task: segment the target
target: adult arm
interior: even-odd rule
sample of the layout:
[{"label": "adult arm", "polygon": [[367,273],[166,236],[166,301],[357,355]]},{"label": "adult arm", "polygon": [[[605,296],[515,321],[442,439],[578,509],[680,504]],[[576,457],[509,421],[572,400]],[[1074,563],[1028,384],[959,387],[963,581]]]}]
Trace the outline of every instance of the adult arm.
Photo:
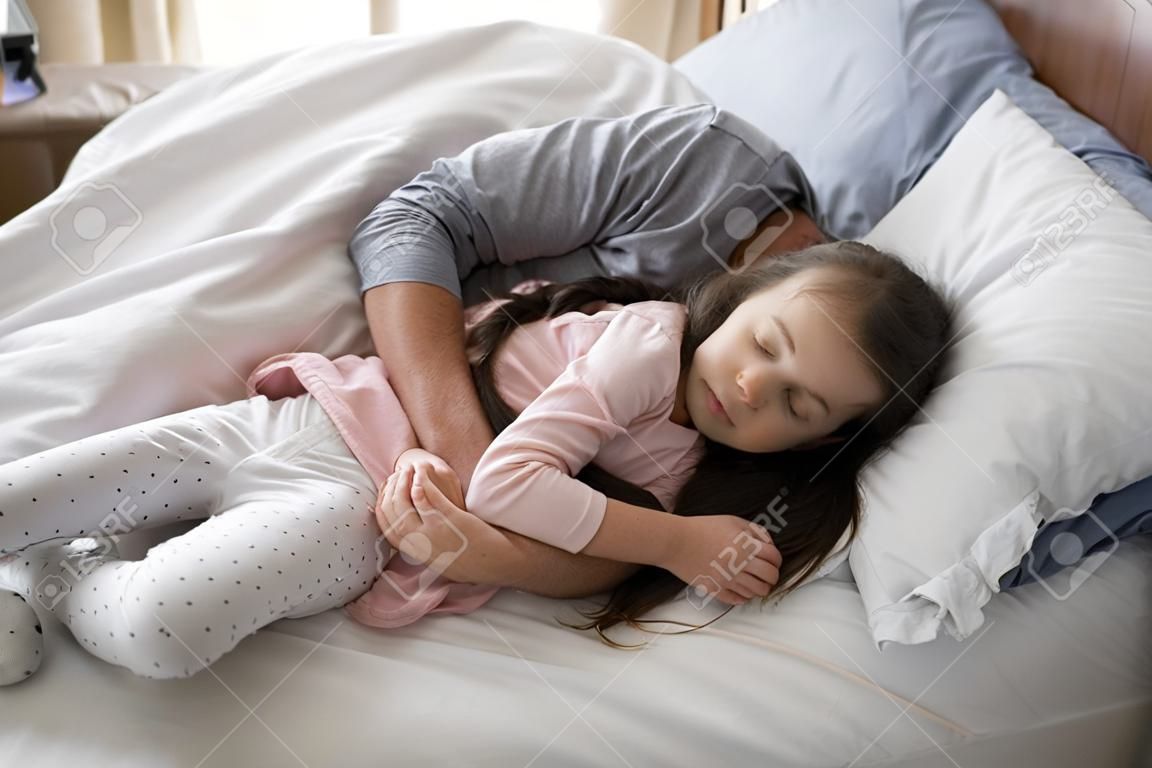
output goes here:
[{"label": "adult arm", "polygon": [[[509,132],[485,139],[454,158],[444,158],[381,202],[358,226],[350,242],[350,253],[360,274],[365,308],[373,342],[422,447],[443,458],[456,472],[466,493],[481,454],[492,441],[492,433],[477,396],[465,353],[461,280],[480,268],[566,254],[632,226],[628,223],[669,168],[663,151],[675,155],[675,145],[700,140],[698,120],[671,121],[654,112],[613,120],[580,118],[541,128]],[[523,566],[507,577],[507,585],[558,597],[597,593],[627,577],[637,566],[562,550],[510,531],[508,537],[525,556],[516,560]],[[534,276],[557,279],[574,277],[540,272]],[[572,158],[586,158],[586,163],[572,163]]]},{"label": "adult arm", "polygon": [[[557,280],[576,277],[563,273],[574,268],[565,258],[586,246],[631,231],[658,189],[685,156],[708,157],[710,147],[688,147],[707,142],[732,142],[708,126],[715,107],[705,106],[647,111],[615,119],[575,118],[539,128],[503,132],[472,145],[457,156],[437,159],[430,168],[382,200],[356,228],[348,249],[359,273],[366,314],[375,347],[422,446],[445,459],[457,472],[465,491],[479,457],[493,437],[476,395],[464,349],[462,281],[481,270],[532,263],[535,277]],[[639,265],[625,263],[610,265],[616,273],[638,272]],[[585,276],[598,270],[594,264],[580,264]]]},{"label": "adult arm", "polygon": [[[471,475],[484,449],[492,442],[493,433],[480,405],[464,353],[462,312],[459,300],[437,286],[419,282],[395,282],[369,290],[364,299],[372,335],[396,391],[424,447],[450,464],[460,477],[462,486]],[[571,553],[505,529],[503,536],[500,568],[482,581],[557,598],[585,597],[608,590],[634,572],[639,566],[576,553]],[[395,339],[393,344],[380,343],[384,339]],[[481,583],[478,570],[473,581]],[[478,518],[476,524],[489,526]]]}]

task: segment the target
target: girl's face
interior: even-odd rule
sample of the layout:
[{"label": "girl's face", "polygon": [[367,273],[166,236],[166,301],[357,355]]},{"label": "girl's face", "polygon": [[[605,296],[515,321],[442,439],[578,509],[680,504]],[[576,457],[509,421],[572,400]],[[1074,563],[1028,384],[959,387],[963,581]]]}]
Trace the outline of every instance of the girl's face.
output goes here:
[{"label": "girl's face", "polygon": [[[814,267],[750,296],[697,349],[688,370],[681,375],[673,420],[695,429],[715,441],[746,452],[763,453],[820,445],[821,439],[852,418],[882,405],[885,392],[862,352],[817,301],[796,291],[820,278],[822,270]],[[717,399],[724,410],[717,410]]]}]

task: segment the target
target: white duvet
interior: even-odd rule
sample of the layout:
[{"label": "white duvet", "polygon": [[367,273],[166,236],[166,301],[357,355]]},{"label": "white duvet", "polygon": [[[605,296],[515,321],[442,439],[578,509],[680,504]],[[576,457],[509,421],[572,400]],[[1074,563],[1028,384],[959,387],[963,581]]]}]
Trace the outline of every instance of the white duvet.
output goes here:
[{"label": "white duvet", "polygon": [[[805,587],[775,610],[746,606],[700,633],[664,638],[642,653],[614,650],[551,621],[578,618],[565,603],[506,590],[473,615],[430,619],[390,633],[355,625],[335,611],[306,619],[280,621],[246,640],[211,669],[185,681],[149,682],[85,654],[58,624],[46,623],[48,658],[37,676],[0,694],[0,765],[249,766],[524,765],[871,765],[901,754],[937,759],[967,742],[1042,729],[1024,753],[1080,759],[1057,746],[1073,721],[1098,724],[1119,706],[1126,723],[1148,697],[1147,618],[1116,609],[1135,590],[1148,590],[1152,547],[1127,544],[1085,588],[1060,605],[1041,589],[1020,588],[992,599],[987,630],[972,639],[875,653],[855,586],[830,577]],[[677,72],[631,44],[521,22],[428,36],[378,37],[271,57],[183,82],[121,117],[82,149],[60,190],[0,229],[0,462],[74,439],[174,411],[243,397],[247,372],[269,355],[292,350],[371,355],[372,348],[346,243],[354,226],[381,198],[441,157],[496,132],[582,115],[609,115],[701,99]],[[697,624],[715,617],[681,601],[659,615]],[[135,555],[161,531],[140,531]]]},{"label": "white duvet", "polygon": [[116,120],[80,151],[60,190],[0,229],[0,363],[5,393],[0,400],[0,461],[17,458],[69,440],[177,410],[244,397],[243,379],[264,357],[297,349],[332,355],[373,353],[355,271],[345,247],[353,229],[377,202],[442,156],[452,155],[495,132],[543,125],[576,115],[618,116],[625,112],[702,100],[686,80],[635,45],[523,23],[506,23],[429,38],[378,36],[269,58],[184,81]]}]

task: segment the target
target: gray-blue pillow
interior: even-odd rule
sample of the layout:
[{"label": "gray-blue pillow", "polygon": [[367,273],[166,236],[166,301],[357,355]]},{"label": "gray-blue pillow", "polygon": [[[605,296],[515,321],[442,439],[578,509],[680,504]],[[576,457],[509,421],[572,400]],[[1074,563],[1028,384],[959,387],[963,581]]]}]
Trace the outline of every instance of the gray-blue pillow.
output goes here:
[{"label": "gray-blue pillow", "polygon": [[1152,169],[1143,159],[1123,147],[1105,128],[1073,108],[1034,77],[1031,68],[993,9],[977,0],[863,0],[782,0],[697,46],[672,64],[719,105],[756,125],[794,155],[810,178],[820,209],[819,225],[834,237],[855,238],[867,233],[909,190],[938,157],[967,118],[998,88],[1065,146],[1103,176],[1144,215],[1152,219]]}]

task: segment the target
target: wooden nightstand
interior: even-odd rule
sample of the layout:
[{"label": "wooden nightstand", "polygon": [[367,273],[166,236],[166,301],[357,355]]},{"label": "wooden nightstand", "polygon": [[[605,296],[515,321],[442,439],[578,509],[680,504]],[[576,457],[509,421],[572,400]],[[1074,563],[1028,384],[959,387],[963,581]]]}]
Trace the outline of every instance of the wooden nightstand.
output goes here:
[{"label": "wooden nightstand", "polygon": [[0,223],[5,222],[39,201],[57,187],[77,150],[107,124],[130,108],[178,81],[207,69],[203,67],[125,63],[96,65],[41,64],[39,68],[48,91],[30,102],[0,108],[0,166],[5,181],[0,188]]}]

